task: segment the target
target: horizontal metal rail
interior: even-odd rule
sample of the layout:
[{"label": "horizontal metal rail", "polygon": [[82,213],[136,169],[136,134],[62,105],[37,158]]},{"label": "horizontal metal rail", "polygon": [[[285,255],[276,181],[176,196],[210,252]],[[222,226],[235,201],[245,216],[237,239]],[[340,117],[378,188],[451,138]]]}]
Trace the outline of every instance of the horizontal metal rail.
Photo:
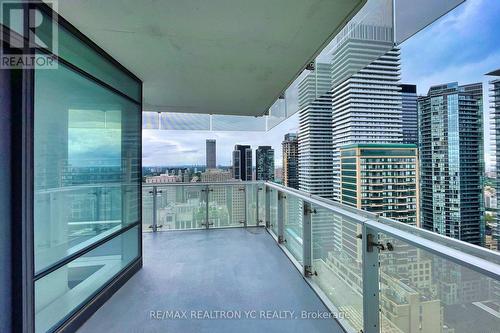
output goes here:
[{"label": "horizontal metal rail", "polygon": [[182,186],[228,186],[233,185],[231,186],[244,185],[255,185],[259,184],[264,185],[264,181],[229,181],[227,182],[183,182],[161,183],[143,183],[143,187],[152,187],[154,186],[159,187]]},{"label": "horizontal metal rail", "polygon": [[[365,225],[380,232],[438,256],[475,271],[493,279],[500,280],[500,253],[488,250],[456,239],[433,233],[430,231],[403,224],[402,222],[379,217],[375,214],[349,207],[338,203],[277,184],[266,182],[266,186],[270,188],[289,195],[294,196],[302,200],[326,209],[340,216],[360,224]],[[429,239],[425,237],[428,233],[434,239]],[[389,226],[387,222],[394,223],[394,226]],[[414,233],[408,232],[414,228]],[[442,243],[434,240],[442,240]],[[385,223],[378,221],[382,219]]]},{"label": "horizontal metal rail", "polygon": [[[368,220],[363,222],[365,225],[369,225],[371,228],[409,244],[432,253],[438,256],[446,259],[485,275],[496,280],[500,280],[500,265],[467,253],[416,235],[405,232],[393,227],[374,221]],[[468,246],[468,243],[463,242],[462,246]]]},{"label": "horizontal metal rail", "polygon": [[405,224],[401,222],[378,216],[372,213],[355,208],[295,189],[271,182],[253,181],[231,181],[227,182],[164,183],[143,183],[143,188],[155,187],[162,188],[176,186],[197,187],[215,186],[264,185],[268,188],[297,198],[316,206],[327,210],[341,217],[358,224],[368,226],[373,229],[388,236],[392,237],[457,264],[468,268],[493,279],[500,280],[500,253],[426,230]]}]

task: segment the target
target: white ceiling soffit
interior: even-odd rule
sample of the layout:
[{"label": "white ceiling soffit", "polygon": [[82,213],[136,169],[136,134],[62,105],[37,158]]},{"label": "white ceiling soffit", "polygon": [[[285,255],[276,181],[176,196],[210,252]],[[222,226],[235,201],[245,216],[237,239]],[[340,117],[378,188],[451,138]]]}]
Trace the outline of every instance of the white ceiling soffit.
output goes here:
[{"label": "white ceiling soffit", "polygon": [[162,1],[148,0],[65,0],[58,3],[60,14],[127,68],[144,81],[144,111],[155,111],[259,116],[264,114],[280,95],[363,4],[366,0],[166,0]]}]

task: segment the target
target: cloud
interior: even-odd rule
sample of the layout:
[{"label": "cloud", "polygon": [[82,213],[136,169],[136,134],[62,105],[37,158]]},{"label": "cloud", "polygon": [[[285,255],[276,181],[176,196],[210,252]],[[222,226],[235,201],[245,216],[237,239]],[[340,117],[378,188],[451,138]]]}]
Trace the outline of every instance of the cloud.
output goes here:
[{"label": "cloud", "polygon": [[488,78],[484,74],[500,67],[500,51],[498,40],[500,33],[500,26],[497,21],[500,16],[500,1],[494,0],[468,0],[468,1],[410,39],[401,45],[402,59],[402,82],[417,84],[418,94],[426,94],[430,86],[450,82],[456,82],[463,84],[478,82],[483,82],[484,112],[484,127],[485,157],[486,165],[490,164],[489,108],[488,97]]}]

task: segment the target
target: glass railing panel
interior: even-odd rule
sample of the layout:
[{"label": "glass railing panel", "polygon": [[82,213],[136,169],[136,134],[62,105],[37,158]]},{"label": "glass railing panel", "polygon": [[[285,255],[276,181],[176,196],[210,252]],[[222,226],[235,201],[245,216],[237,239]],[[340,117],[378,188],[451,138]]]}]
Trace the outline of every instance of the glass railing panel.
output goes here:
[{"label": "glass railing panel", "polygon": [[211,123],[210,119],[212,115],[204,114],[176,113],[177,112],[161,112],[163,113],[158,113],[159,117],[159,129],[166,130],[183,130],[181,131],[196,130],[200,131],[203,130],[210,130]]},{"label": "glass railing panel", "polygon": [[212,115],[212,121],[211,130],[214,131],[267,131],[266,120],[265,116],[259,117],[239,116],[229,115]]},{"label": "glass railing panel", "polygon": [[206,220],[207,207],[206,202],[206,186],[202,185],[159,185],[157,188],[157,224],[160,231],[173,230],[180,230],[204,228],[204,224]]},{"label": "glass railing panel", "polygon": [[229,227],[241,227],[244,225],[245,217],[245,207],[246,203],[245,198],[245,185],[241,184],[237,184],[233,185],[209,185],[209,214],[210,228]]},{"label": "glass railing panel", "polygon": [[65,320],[79,307],[86,302],[117,274],[139,256],[139,227],[135,226],[105,243],[41,278],[35,282],[34,290],[35,303],[34,307],[35,315],[35,332],[48,332]]},{"label": "glass railing panel", "polygon": [[147,232],[152,231],[153,219],[153,186],[143,186],[142,189],[142,231]]},{"label": "glass railing panel", "polygon": [[[279,124],[286,119],[290,115],[287,115],[287,104],[290,100],[286,99],[286,93],[285,93],[284,98],[279,98],[281,99],[276,100],[269,110],[269,114],[267,118],[267,129],[269,130]],[[285,92],[292,91],[294,89],[288,88]],[[292,107],[291,110],[298,110],[298,107]],[[289,102],[292,103],[292,101]]]},{"label": "glass railing panel", "polygon": [[332,211],[313,204],[313,208],[316,212],[311,215],[312,237],[312,262],[313,270],[318,274],[311,276],[313,280],[325,294],[332,303],[356,331],[361,331],[363,327],[363,318],[362,270],[362,242],[356,237],[361,231],[360,225],[355,221],[350,220]]},{"label": "glass railing panel", "polygon": [[380,294],[381,332],[450,332],[457,333],[480,332],[497,332],[500,325],[500,282],[433,253],[423,250],[403,241],[395,239],[385,234],[380,234],[379,239],[383,244],[392,243],[393,251],[381,251],[379,255],[380,267]]},{"label": "glass railing panel", "polygon": [[448,12],[465,1],[466,0],[449,0],[445,1],[423,0],[418,1],[418,2],[410,0],[399,0],[394,2],[395,43],[400,44],[412,36],[419,31],[435,21]]},{"label": "glass railing panel", "polygon": [[246,207],[247,209],[246,214],[246,218],[247,226],[256,226],[257,224],[257,184],[246,184],[245,186],[246,202]]},{"label": "glass railing panel", "polygon": [[405,232],[440,244],[445,246],[474,256],[494,263],[500,266],[500,256],[495,251],[489,251],[482,247],[463,242],[431,231],[409,225],[386,218],[378,218],[377,222],[397,229]]},{"label": "glass railing panel", "polygon": [[269,188],[270,194],[269,193],[270,199],[270,229],[274,235],[274,236],[278,237],[278,222],[277,218],[278,208],[278,191],[274,189]]},{"label": "glass railing panel", "polygon": [[160,114],[157,112],[151,112],[143,111],[142,114],[142,126],[143,130],[152,129],[159,129],[160,118]]},{"label": "glass railing panel", "polygon": [[292,195],[287,193],[283,201],[283,210],[284,238],[286,241],[284,244],[297,261],[301,263],[303,262],[303,239],[302,210],[303,204],[302,200]]}]

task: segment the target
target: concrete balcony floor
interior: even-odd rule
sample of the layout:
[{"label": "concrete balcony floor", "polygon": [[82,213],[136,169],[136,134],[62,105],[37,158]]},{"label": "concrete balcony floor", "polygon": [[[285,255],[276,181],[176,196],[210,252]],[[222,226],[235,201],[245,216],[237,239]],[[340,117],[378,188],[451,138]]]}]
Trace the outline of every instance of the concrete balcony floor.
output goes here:
[{"label": "concrete balcony floor", "polygon": [[[327,309],[264,228],[230,229],[162,232],[143,234],[144,266],[95,313],[77,332],[83,333],[108,332],[324,332],[344,332],[334,319],[301,319],[301,311],[326,313]],[[168,311],[181,317],[185,310],[187,318],[168,319],[165,312],[156,315],[158,319],[152,318],[151,311]],[[222,317],[225,310],[225,317],[241,315],[241,319],[201,319],[206,316]],[[287,318],[270,319],[277,315]],[[285,311],[294,311],[292,320],[290,313]]]}]

